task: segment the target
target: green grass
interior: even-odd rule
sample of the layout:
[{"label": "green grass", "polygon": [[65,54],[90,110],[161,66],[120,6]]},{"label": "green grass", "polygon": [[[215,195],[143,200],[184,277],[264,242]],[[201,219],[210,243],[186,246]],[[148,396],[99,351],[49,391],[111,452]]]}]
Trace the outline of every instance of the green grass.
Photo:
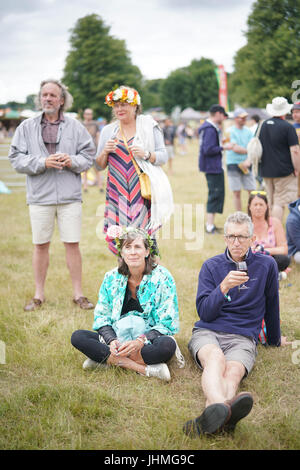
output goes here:
[{"label": "green grass", "polygon": [[[181,327],[177,339],[186,360],[185,369],[179,369],[173,360],[170,365],[172,379],[170,383],[163,383],[156,379],[147,379],[132,372],[114,368],[91,372],[82,370],[83,355],[70,345],[71,333],[77,328],[92,329],[93,311],[83,311],[72,305],[72,291],[63,248],[56,230],[50,250],[50,264],[46,287],[46,303],[41,310],[31,313],[23,312],[24,303],[33,295],[32,251],[30,224],[24,191],[0,196],[1,225],[0,242],[1,263],[0,278],[0,340],[6,344],[6,364],[0,365],[0,449],[17,449],[191,450],[200,449],[300,449],[299,366],[292,361],[293,348],[258,348],[259,353],[254,370],[242,384],[241,389],[253,392],[255,403],[251,414],[239,423],[234,436],[220,436],[189,439],[180,431],[185,421],[200,414],[204,405],[200,374],[189,355],[187,347],[193,325],[196,320],[195,299],[198,273],[204,260],[225,249],[222,235],[204,236],[204,246],[194,251],[186,250],[187,238],[174,239],[174,224],[171,222],[171,240],[160,238],[161,262],[171,271],[176,281],[179,300]],[[84,195],[82,243],[84,293],[95,302],[105,272],[115,266],[116,260],[96,234],[97,226],[102,221],[104,196],[93,187]],[[170,177],[178,212],[182,204],[192,204],[194,230],[196,225],[195,206],[206,202],[206,184],[204,176],[197,169],[197,143],[190,143],[188,155],[175,157],[174,174]],[[292,264],[292,271],[280,287],[282,333],[292,340],[300,340],[300,268]],[[222,226],[227,215],[233,211],[231,193],[227,190],[224,214],[216,219],[217,226]],[[246,208],[246,193],[243,193],[243,204]]]}]

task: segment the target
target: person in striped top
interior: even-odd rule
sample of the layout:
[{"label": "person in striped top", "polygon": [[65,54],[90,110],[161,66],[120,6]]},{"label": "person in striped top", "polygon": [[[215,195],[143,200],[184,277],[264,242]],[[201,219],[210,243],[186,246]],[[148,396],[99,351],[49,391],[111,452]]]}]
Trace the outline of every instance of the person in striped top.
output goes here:
[{"label": "person in striped top", "polygon": [[[140,181],[132,157],[143,171],[149,174],[152,192],[154,182],[151,176],[155,169],[167,162],[168,157],[164,142],[163,133],[158,124],[151,116],[141,115],[141,99],[137,91],[132,88],[123,86],[107,94],[105,101],[108,106],[112,107],[115,120],[103,128],[100,137],[95,165],[97,169],[103,170],[108,166],[105,213],[104,217],[104,233],[111,225],[132,226],[144,229],[151,235],[160,227],[162,218],[153,222],[153,200],[144,199],[141,194]],[[166,202],[168,198],[164,197],[163,204],[156,204],[155,212],[164,206],[166,214],[170,216]],[[113,241],[107,239],[109,248],[116,255],[118,251]],[[161,190],[169,184],[161,184]],[[168,181],[164,174],[164,178]]]}]

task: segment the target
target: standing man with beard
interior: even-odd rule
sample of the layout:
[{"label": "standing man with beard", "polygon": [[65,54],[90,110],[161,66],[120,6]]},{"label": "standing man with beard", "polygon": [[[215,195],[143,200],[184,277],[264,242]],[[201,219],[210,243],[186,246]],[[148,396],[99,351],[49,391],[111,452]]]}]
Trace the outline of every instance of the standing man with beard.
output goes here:
[{"label": "standing man with beard", "polygon": [[91,136],[80,122],[62,113],[72,105],[72,97],[65,86],[57,80],[51,79],[42,81],[37,100],[42,113],[36,117],[23,121],[16,130],[12,143],[9,156],[12,165],[16,171],[27,175],[27,202],[29,209],[34,248],[33,257],[33,266],[35,282],[35,295],[24,307],[24,311],[33,311],[40,307],[45,300],[44,288],[49,262],[49,248],[56,217],[61,239],[65,245],[66,255],[66,260],[73,286],[73,302],[84,309],[90,309],[95,306],[82,294],[82,265],[79,245],[81,226],[81,172],[88,170],[93,164],[95,153],[95,148]]}]

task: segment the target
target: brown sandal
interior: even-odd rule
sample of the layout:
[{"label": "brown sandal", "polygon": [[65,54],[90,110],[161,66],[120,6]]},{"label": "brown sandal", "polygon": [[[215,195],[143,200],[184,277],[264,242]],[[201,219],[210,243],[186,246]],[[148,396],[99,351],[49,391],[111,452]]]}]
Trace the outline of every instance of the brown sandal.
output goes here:
[{"label": "brown sandal", "polygon": [[83,297],[83,296],[77,299],[73,299],[73,302],[78,305],[81,309],[93,309],[94,307],[93,303],[89,301],[90,300],[86,297]]},{"label": "brown sandal", "polygon": [[44,301],[41,300],[37,298],[33,298],[28,302],[29,303],[25,305],[24,310],[25,311],[33,311],[39,308],[40,308]]}]

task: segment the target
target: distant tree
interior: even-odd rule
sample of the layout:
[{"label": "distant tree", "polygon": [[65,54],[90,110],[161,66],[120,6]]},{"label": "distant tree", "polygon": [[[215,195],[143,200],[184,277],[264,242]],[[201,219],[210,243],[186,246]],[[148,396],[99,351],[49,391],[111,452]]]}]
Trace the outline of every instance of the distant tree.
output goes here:
[{"label": "distant tree", "polygon": [[191,107],[197,110],[205,110],[209,108],[211,104],[218,102],[218,85],[215,70],[217,66],[211,59],[202,58],[199,60],[193,60],[189,66],[177,69],[170,73],[168,77],[164,81],[161,86],[162,94],[162,102],[165,110],[168,114],[176,105],[182,108]]},{"label": "distant tree", "polygon": [[35,100],[36,96],[35,94],[31,94],[27,96],[26,99],[25,105],[26,109],[29,109],[34,110],[36,106],[35,105]]},{"label": "distant tree", "polygon": [[11,109],[15,111],[19,110],[20,109],[24,109],[24,103],[17,102],[13,101],[10,101],[6,103],[6,107]]},{"label": "distant tree", "polygon": [[184,108],[189,105],[190,101],[191,89],[191,79],[187,68],[180,68],[182,69],[177,69],[170,73],[168,77],[164,81],[162,85],[162,104],[165,111],[169,114],[174,107],[177,106]]},{"label": "distant tree", "polygon": [[111,116],[111,110],[104,104],[104,100],[107,93],[116,86],[124,84],[139,89],[141,88],[142,76],[139,68],[133,65],[130,58],[129,53],[126,48],[125,41],[117,39],[109,34],[110,27],[106,26],[101,18],[95,14],[91,14],[78,20],[74,28],[72,29],[70,41],[71,49],[67,56],[64,71],[63,81],[68,87],[74,99],[73,107],[73,111],[83,110],[84,108],[89,107],[93,109],[96,117],[102,116],[107,118]]},{"label": "distant tree", "polygon": [[235,58],[234,71],[229,80],[229,88],[232,99],[242,105],[252,107],[263,107],[276,96],[285,96],[290,102],[293,91],[292,83],[299,78],[300,60],[299,52],[300,48],[300,0],[257,0],[253,5],[251,13],[248,18],[248,28],[246,32],[247,44],[237,52]]},{"label": "distant tree", "polygon": [[142,105],[144,110],[146,110],[150,108],[153,108],[162,107],[161,94],[161,87],[164,80],[162,79],[155,79],[151,80],[145,80],[142,87],[141,91]]},{"label": "distant tree", "polygon": [[194,109],[199,110],[206,110],[213,104],[218,102],[218,94],[219,88],[216,74],[216,70],[217,66],[213,60],[206,58],[202,58],[199,60],[193,60],[190,65],[189,68],[192,81],[192,101],[191,105]]}]

